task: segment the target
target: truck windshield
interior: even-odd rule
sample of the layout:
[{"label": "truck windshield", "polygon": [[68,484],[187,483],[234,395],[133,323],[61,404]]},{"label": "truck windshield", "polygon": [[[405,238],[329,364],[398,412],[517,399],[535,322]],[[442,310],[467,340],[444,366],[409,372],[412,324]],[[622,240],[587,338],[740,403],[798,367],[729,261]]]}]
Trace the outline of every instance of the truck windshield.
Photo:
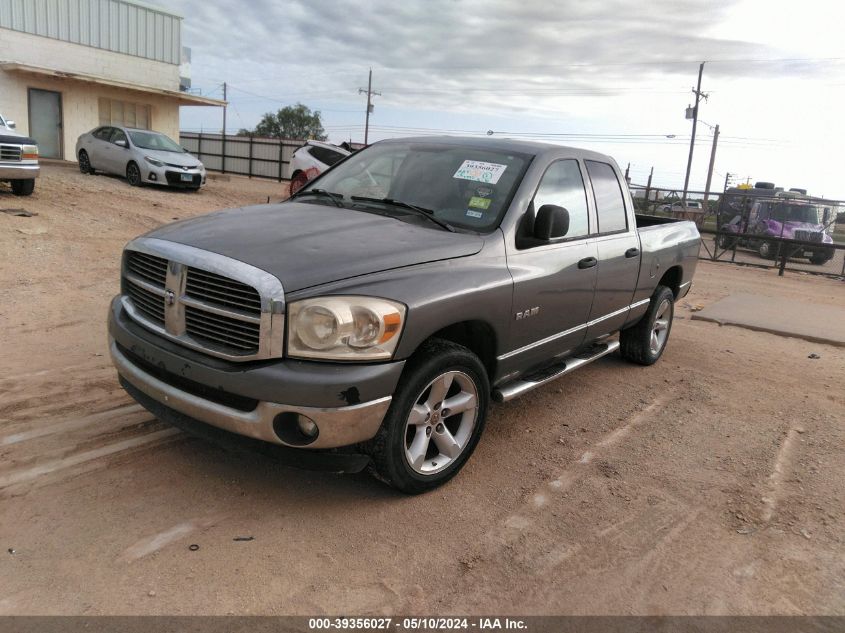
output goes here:
[{"label": "truck windshield", "polygon": [[818,208],[811,205],[784,204],[776,206],[773,210],[771,217],[775,220],[785,222],[785,221],[818,224],[819,220]]},{"label": "truck windshield", "polygon": [[[482,233],[494,230],[498,225],[532,157],[524,154],[471,146],[418,142],[392,142],[374,145],[352,156],[300,191],[297,196],[307,194],[312,188],[342,196],[343,205],[350,208],[370,208],[404,219],[418,221],[403,205],[412,205],[430,212],[436,218],[456,227]],[[326,197],[320,196],[313,199],[325,203]]]}]

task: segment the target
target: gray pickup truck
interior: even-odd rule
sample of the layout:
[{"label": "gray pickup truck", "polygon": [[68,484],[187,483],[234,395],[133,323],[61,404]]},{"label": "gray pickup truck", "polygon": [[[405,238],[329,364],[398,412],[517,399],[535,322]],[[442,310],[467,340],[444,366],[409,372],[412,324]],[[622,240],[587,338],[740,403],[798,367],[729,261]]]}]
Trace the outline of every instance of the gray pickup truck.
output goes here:
[{"label": "gray pickup truck", "polygon": [[21,196],[31,195],[34,190],[35,180],[39,174],[38,151],[37,142],[14,131],[15,126],[14,122],[6,120],[0,113],[0,182],[9,180],[14,194]]},{"label": "gray pickup truck", "polygon": [[248,443],[286,455],[293,463],[350,472],[370,467],[376,476],[408,494],[426,491],[448,480],[467,462],[482,434],[490,402],[509,400],[616,350],[635,363],[650,365],[662,355],[671,329],[674,302],[689,291],[701,242],[694,222],[635,215],[630,195],[616,163],[608,156],[583,150],[523,141],[446,137],[382,141],[341,161],[283,203],[222,211],[164,226],[128,243],[123,256],[121,293],[112,301],[109,317],[110,352],[124,389],[157,416],[201,435]]}]

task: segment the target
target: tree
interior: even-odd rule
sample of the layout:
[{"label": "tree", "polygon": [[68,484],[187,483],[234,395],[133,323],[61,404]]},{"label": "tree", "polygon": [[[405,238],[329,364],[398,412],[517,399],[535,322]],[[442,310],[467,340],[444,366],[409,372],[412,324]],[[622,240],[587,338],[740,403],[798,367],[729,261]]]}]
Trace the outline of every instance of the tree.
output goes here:
[{"label": "tree", "polygon": [[327,139],[321,120],[321,114],[319,110],[312,111],[305,105],[298,103],[294,106],[286,106],[275,113],[269,112],[264,114],[260,122],[252,132],[242,129],[239,134],[253,134],[257,136],[261,136],[302,140],[310,139],[323,141]]}]

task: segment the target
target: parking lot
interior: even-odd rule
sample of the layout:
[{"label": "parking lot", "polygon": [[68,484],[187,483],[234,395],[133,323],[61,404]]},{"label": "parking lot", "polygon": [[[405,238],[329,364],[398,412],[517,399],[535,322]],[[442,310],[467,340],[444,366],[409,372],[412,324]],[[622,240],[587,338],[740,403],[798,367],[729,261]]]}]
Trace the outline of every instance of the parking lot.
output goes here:
[{"label": "parking lot", "polygon": [[611,356],[492,411],[485,435],[466,469],[445,487],[419,497],[401,496],[365,474],[345,476],[294,470],[263,456],[229,452],[185,436],[156,421],[122,392],[107,357],[105,324],[108,302],[118,289],[120,251],[127,240],[160,224],[224,208],[279,200],[286,186],[270,180],[214,179],[198,194],[131,188],[120,178],[81,175],[71,165],[45,165],[32,198],[17,198],[0,188],[0,209],[25,209],[32,217],[0,213],[1,350],[0,401],[0,614],[301,614],[333,613],[544,614],[836,614],[845,609],[845,492],[845,349],[690,319],[698,309],[737,291],[845,308],[842,280],[700,261],[692,292],[677,305],[671,339],[662,361],[645,369]]}]

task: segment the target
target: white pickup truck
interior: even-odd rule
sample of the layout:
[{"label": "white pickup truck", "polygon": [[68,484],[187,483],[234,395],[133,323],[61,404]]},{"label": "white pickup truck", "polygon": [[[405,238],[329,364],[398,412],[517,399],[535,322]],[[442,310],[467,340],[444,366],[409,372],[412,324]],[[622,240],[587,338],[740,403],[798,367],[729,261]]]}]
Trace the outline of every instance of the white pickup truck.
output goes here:
[{"label": "white pickup truck", "polygon": [[35,178],[39,176],[38,150],[37,143],[34,139],[21,135],[14,130],[15,126],[14,122],[6,119],[0,113],[0,181],[10,181],[13,193],[20,196],[30,195],[34,190]]}]

